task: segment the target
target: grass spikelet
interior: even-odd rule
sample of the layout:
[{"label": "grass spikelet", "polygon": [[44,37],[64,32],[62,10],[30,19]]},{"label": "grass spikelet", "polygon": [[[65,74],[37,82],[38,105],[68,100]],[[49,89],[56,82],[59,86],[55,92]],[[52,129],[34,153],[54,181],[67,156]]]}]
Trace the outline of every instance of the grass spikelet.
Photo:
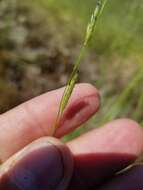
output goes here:
[{"label": "grass spikelet", "polygon": [[78,70],[81,62],[83,58],[87,47],[90,41],[91,40],[97,24],[97,22],[102,13],[106,3],[107,3],[107,0],[97,0],[95,8],[87,27],[85,37],[84,42],[82,46],[78,57],[74,64],[73,70],[70,77],[68,81],[65,89],[60,103],[59,110],[57,116],[56,121],[53,127],[52,135],[54,135],[57,128],[58,128],[60,119],[68,103],[72,93],[75,85],[78,79]]}]

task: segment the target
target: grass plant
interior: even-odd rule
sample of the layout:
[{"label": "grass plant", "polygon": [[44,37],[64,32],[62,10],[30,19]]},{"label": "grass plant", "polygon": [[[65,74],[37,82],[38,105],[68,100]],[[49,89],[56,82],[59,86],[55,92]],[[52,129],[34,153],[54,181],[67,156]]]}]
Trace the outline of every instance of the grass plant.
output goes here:
[{"label": "grass plant", "polygon": [[52,135],[54,135],[57,128],[58,128],[60,119],[61,118],[66,107],[68,103],[72,93],[75,85],[78,79],[78,70],[81,62],[85,54],[86,49],[90,41],[91,40],[97,24],[97,22],[102,13],[105,6],[107,2],[107,0],[97,0],[95,8],[93,14],[92,14],[90,22],[88,24],[86,32],[84,41],[82,46],[78,57],[74,64],[73,70],[67,84],[65,89],[61,100],[59,109],[56,121],[53,127]]}]

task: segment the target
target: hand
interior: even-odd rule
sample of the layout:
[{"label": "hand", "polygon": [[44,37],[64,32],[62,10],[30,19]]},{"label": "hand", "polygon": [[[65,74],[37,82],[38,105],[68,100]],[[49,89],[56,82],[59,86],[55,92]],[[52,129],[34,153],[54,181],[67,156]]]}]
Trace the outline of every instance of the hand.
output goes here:
[{"label": "hand", "polygon": [[0,116],[0,158],[1,162],[0,175],[0,190],[142,190],[143,188],[142,178],[143,174],[143,166],[136,166],[121,174],[114,175],[119,171],[135,161],[135,159],[143,152],[143,132],[136,122],[126,119],[120,119],[107,124],[103,127],[91,131],[64,145],[60,141],[56,139],[61,137],[68,133],[83,123],[93,115],[98,109],[100,104],[98,91],[93,86],[86,84],[80,84],[76,86],[68,106],[60,123],[60,127],[56,131],[55,138],[48,137],[51,133],[54,122],[56,118],[60,100],[64,89],[52,91],[31,100]]}]

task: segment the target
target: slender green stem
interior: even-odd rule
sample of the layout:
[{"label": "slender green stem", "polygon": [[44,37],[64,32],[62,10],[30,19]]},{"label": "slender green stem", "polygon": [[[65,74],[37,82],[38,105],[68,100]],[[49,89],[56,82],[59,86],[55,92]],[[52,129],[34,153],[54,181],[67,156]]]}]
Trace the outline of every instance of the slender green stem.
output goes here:
[{"label": "slender green stem", "polygon": [[74,65],[73,70],[67,84],[65,89],[61,100],[59,109],[56,121],[53,127],[52,135],[54,135],[57,128],[58,128],[59,124],[59,122],[64,111],[67,105],[73,91],[75,85],[78,79],[78,70],[81,62],[85,54],[86,49],[89,43],[92,38],[94,32],[98,19],[102,13],[104,8],[107,1],[108,0],[97,0],[96,4],[95,9],[91,17],[91,19],[87,27],[86,33],[83,45],[81,48],[79,55]]}]

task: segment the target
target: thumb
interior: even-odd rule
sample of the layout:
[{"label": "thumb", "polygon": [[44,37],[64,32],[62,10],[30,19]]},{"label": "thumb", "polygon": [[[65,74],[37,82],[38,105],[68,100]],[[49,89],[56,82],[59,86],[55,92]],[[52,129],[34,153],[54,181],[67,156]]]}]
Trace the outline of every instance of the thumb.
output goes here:
[{"label": "thumb", "polygon": [[0,189],[13,190],[66,190],[72,175],[73,167],[73,161],[72,156],[70,152],[66,146],[56,139],[50,137],[46,137],[38,140],[29,145],[21,151],[13,156],[0,167]]}]

